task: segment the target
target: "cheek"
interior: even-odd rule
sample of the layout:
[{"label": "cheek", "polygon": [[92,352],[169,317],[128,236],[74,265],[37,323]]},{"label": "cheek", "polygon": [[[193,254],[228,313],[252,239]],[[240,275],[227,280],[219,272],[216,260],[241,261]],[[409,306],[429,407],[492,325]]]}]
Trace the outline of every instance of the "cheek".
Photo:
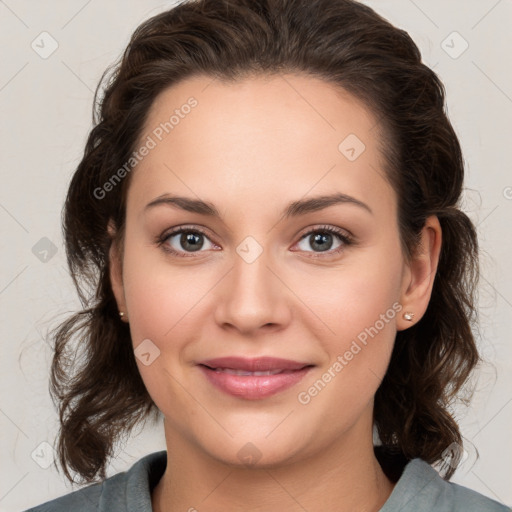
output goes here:
[{"label": "cheek", "polygon": [[362,276],[350,276],[344,283],[343,289],[339,293],[336,311],[335,328],[341,333],[344,340],[358,340],[363,344],[369,340],[375,338],[385,340],[394,337],[395,325],[397,312],[401,307],[398,301],[399,297],[399,282],[386,274],[368,273]]},{"label": "cheek", "polygon": [[[396,252],[389,250],[376,252],[368,250],[360,253],[357,263],[345,266],[322,282],[323,288],[316,287],[317,292],[323,289],[323,293],[310,293],[309,297],[317,297],[312,308],[325,326],[324,335],[319,338],[325,356],[322,368],[301,387],[302,395],[297,398],[300,404],[307,405],[309,411],[330,409],[328,413],[333,421],[352,421],[373,397],[386,371],[392,351],[396,334],[396,321],[403,307],[399,304],[401,281],[401,261]],[[341,408],[332,408],[332,404],[341,404]],[[309,280],[310,291],[314,280]],[[307,293],[305,288],[299,293]]]},{"label": "cheek", "polygon": [[348,343],[357,338],[364,343],[366,338],[381,337],[385,339],[394,339],[397,310],[402,308],[399,304],[401,285],[401,261],[398,252],[384,250],[378,252],[370,248],[358,253],[354,252],[339,268],[327,271],[321,269],[306,277],[296,275],[294,281],[294,290],[299,297],[303,298],[311,313],[301,315],[303,319],[311,317],[310,328],[315,324],[320,326],[324,342],[329,343],[327,349],[331,356],[333,351],[344,351]]},{"label": "cheek", "polygon": [[[372,397],[385,373],[393,347],[396,334],[396,318],[402,308],[393,292],[393,288],[386,282],[369,287],[367,282],[362,282],[354,278],[346,281],[347,286],[334,298],[326,321],[335,333],[323,338],[323,348],[328,355],[324,371],[328,373],[323,380],[328,383],[333,382],[332,391],[336,389],[336,393],[356,411],[358,404],[363,405]],[[365,287],[370,289],[361,291]]]},{"label": "cheek", "polygon": [[337,323],[331,320],[337,334],[322,338],[322,348],[328,356],[321,368],[304,381],[297,391],[296,401],[303,418],[321,418],[326,434],[335,436],[338,432],[350,429],[367,410],[386,372],[393,348],[396,334],[395,320],[402,306],[397,301],[391,303],[389,293],[375,293],[365,299],[361,298],[347,302],[338,309]]},{"label": "cheek", "polygon": [[[197,334],[197,323],[196,318],[201,306],[200,299],[210,287],[192,271],[174,268],[162,260],[157,264],[154,257],[154,251],[145,248],[138,251],[125,252],[124,272],[125,296],[130,318],[130,332],[136,355],[141,352],[150,354],[145,361],[143,357],[136,358],[139,371],[148,392],[159,409],[168,413],[170,403],[181,413],[183,421],[188,413],[189,404],[180,384],[185,382],[186,368],[183,364],[184,351]],[[143,351],[137,347],[147,346]]]},{"label": "cheek", "polygon": [[206,318],[212,319],[212,290],[218,280],[218,273],[208,266],[182,266],[172,265],[153,249],[136,244],[130,244],[128,238],[125,246],[124,275],[125,298],[129,315],[131,337],[136,355],[145,342],[149,350],[144,349],[144,353],[151,353],[151,363],[146,366],[144,358],[136,358],[140,374],[148,391],[160,410],[167,411],[169,402],[185,411],[189,405],[182,387],[186,380],[190,362],[190,348],[195,346],[195,342],[205,337],[201,334]]},{"label": "cheek", "polygon": [[135,236],[127,237],[125,249],[123,280],[127,308],[130,313],[130,326],[134,345],[138,344],[143,339],[148,338],[152,340],[158,345],[162,345],[163,340],[174,337],[178,342],[174,333],[185,323],[189,316],[194,314],[194,308],[200,299],[211,287],[206,279],[206,270],[198,271],[198,267],[180,267],[167,261],[163,250],[135,242]]}]

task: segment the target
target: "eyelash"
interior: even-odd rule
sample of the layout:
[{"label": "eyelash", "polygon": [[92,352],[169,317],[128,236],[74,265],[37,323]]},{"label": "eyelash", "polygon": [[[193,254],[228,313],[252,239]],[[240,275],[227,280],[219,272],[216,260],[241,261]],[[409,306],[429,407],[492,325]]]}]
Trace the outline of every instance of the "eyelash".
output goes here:
[{"label": "eyelash", "polygon": [[[300,237],[299,242],[311,235],[321,233],[327,233],[335,235],[339,238],[342,243],[337,249],[316,253],[309,257],[316,258],[321,258],[336,255],[340,253],[346,247],[354,244],[355,242],[354,238],[339,228],[331,226],[325,225],[313,229],[305,233]],[[193,253],[179,252],[169,247],[166,243],[172,236],[184,233],[200,233],[209,239],[208,235],[202,228],[195,226],[180,226],[169,232],[158,236],[155,241],[158,247],[161,247],[166,252],[179,257],[194,257]],[[205,251],[196,251],[200,253]]]}]

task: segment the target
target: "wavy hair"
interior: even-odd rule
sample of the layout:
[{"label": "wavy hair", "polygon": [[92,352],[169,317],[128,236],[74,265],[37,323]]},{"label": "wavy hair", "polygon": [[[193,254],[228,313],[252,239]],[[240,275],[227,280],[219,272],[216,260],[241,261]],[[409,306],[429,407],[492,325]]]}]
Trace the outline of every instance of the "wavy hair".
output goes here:
[{"label": "wavy hair", "polygon": [[[185,2],[140,24],[119,61],[104,74],[95,92],[93,123],[81,160],[70,182],[63,213],[63,231],[69,268],[83,307],[53,330],[54,352],[49,389],[59,412],[58,459],[68,480],[75,481],[71,471],[87,483],[103,477],[116,442],[139,422],[158,411],[146,389],[137,368],[128,326],[120,320],[109,277],[109,252],[112,242],[122,247],[127,191],[132,173],[101,199],[96,192],[131,158],[149,110],[158,94],[173,84],[198,74],[229,81],[256,74],[300,73],[319,78],[344,89],[364,103],[378,117],[386,175],[397,194],[399,232],[404,255],[408,260],[418,248],[419,235],[429,215],[438,215],[444,238],[430,303],[423,317],[413,326],[397,333],[389,368],[374,398],[374,423],[380,442],[377,452],[380,461],[422,459],[432,464],[439,463],[447,480],[455,470],[442,453],[454,443],[463,444],[459,428],[449,410],[479,359],[472,328],[476,321],[476,289],[478,278],[478,245],[475,227],[459,207],[465,170],[459,142],[445,112],[445,90],[437,75],[421,61],[420,51],[407,33],[386,21],[367,6],[351,0],[202,0]],[[117,227],[117,238],[111,239],[106,229],[111,219]]]}]

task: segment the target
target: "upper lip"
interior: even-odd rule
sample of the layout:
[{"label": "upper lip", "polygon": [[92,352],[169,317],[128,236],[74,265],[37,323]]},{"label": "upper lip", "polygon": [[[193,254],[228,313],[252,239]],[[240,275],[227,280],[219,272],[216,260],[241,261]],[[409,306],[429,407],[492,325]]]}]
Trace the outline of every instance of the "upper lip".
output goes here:
[{"label": "upper lip", "polygon": [[307,363],[284,359],[266,356],[265,357],[249,358],[231,356],[205,360],[197,363],[215,369],[220,369],[218,368],[250,371],[248,372],[275,370],[298,370],[308,366],[313,366],[309,363]]}]

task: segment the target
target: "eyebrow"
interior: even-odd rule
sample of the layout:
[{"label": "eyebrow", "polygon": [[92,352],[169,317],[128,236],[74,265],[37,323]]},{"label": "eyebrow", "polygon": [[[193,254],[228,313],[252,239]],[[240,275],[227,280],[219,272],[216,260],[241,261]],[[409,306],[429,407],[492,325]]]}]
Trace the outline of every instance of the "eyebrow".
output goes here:
[{"label": "eyebrow", "polygon": [[[351,196],[341,193],[334,193],[336,194],[318,196],[307,199],[303,199],[291,202],[283,211],[284,218],[297,217],[312,212],[319,211],[334,205],[343,204],[350,204],[355,205],[367,211],[373,215],[373,212],[369,206],[363,202]],[[157,206],[163,205],[174,206],[186,211],[199,214],[213,217],[222,218],[218,210],[212,203],[186,197],[167,194],[163,194],[147,204],[144,210],[146,211]]]}]

